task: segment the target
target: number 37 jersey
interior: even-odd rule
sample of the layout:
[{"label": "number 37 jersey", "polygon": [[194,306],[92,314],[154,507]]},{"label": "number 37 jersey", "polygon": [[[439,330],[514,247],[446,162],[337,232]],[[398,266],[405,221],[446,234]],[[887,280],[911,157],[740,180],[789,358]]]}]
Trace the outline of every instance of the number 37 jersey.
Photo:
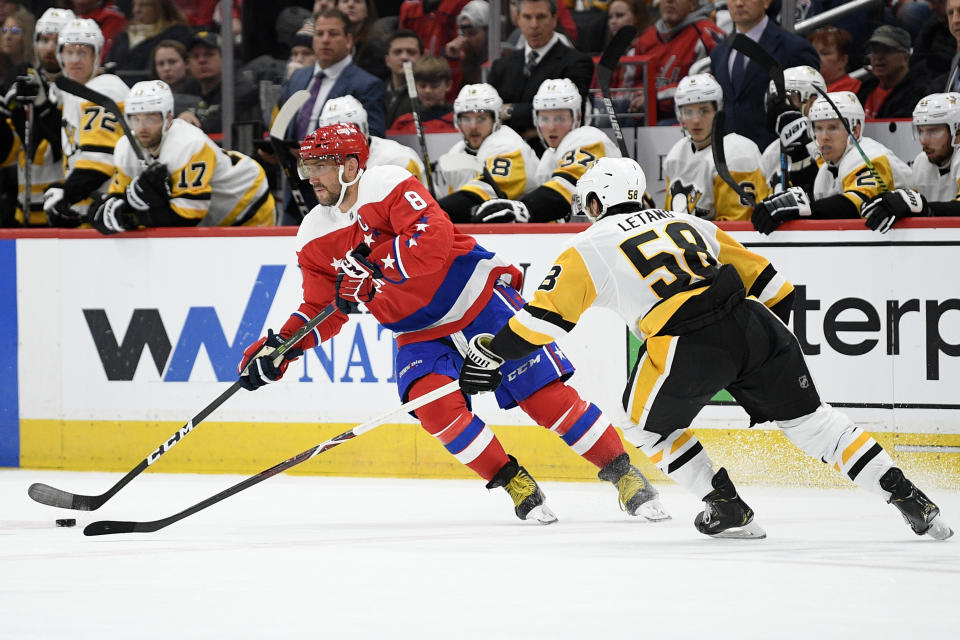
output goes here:
[{"label": "number 37 jersey", "polygon": [[559,256],[530,302],[509,322],[513,331],[532,344],[544,344],[561,337],[572,329],[584,311],[595,304],[616,311],[640,340],[656,335],[672,320],[694,314],[708,315],[716,312],[713,303],[717,298],[716,282],[733,283],[732,292],[740,291],[738,276],[746,293],[771,308],[794,289],[765,258],[746,249],[728,234],[710,222],[688,214],[655,209],[608,215],[572,239]]}]

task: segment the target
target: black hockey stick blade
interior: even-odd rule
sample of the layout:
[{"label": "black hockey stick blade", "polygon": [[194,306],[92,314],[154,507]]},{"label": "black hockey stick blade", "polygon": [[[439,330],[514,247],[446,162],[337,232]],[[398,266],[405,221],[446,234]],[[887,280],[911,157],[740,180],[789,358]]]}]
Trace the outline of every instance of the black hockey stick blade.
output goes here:
[{"label": "black hockey stick blade", "polygon": [[712,129],[711,140],[711,146],[716,170],[721,179],[739,195],[742,201],[752,207],[755,205],[755,199],[753,195],[748,192],[738,183],[733,178],[729,171],[725,157],[723,129],[724,131],[724,113],[722,109],[715,113]]},{"label": "black hockey stick blade", "polygon": [[618,64],[620,59],[630,46],[637,34],[637,29],[631,25],[626,25],[618,30],[602,54],[596,68],[597,80],[602,90],[606,86],[605,96],[609,97],[610,81],[614,70]]},{"label": "black hockey stick blade", "polygon": [[[241,388],[240,382],[236,381],[156,449],[126,474],[105,493],[98,495],[90,495],[76,494],[59,489],[43,483],[34,483],[28,489],[28,496],[36,502],[50,506],[68,509],[90,511],[96,510],[120,490],[189,434],[199,424]],[[298,330],[276,350],[277,359],[282,359],[283,354],[293,348],[313,329],[336,311],[336,307],[331,303]]]},{"label": "black hockey stick blade", "polygon": [[65,76],[58,76],[55,80],[56,86],[61,90],[99,105],[109,112],[113,114],[119,123],[132,148],[138,159],[142,162],[146,162],[144,153],[136,137],[130,128],[121,109],[111,98]]},{"label": "black hockey stick blade", "polygon": [[761,65],[767,72],[770,77],[773,81],[778,95],[782,98],[786,98],[783,72],[781,67],[777,60],[757,43],[744,34],[740,33],[736,33],[731,40],[731,47],[739,51],[744,55]]}]

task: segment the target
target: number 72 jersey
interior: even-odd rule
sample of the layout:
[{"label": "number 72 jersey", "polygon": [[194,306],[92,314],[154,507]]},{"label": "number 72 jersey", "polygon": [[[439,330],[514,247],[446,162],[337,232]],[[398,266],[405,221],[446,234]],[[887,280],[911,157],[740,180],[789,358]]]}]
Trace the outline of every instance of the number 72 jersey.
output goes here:
[{"label": "number 72 jersey", "polygon": [[794,289],[765,258],[746,249],[728,234],[711,223],[688,214],[648,208],[634,213],[608,215],[574,238],[559,256],[530,302],[509,322],[513,331],[532,344],[544,344],[561,337],[572,329],[584,311],[595,304],[616,311],[640,340],[656,335],[686,302],[708,291],[718,276],[722,265],[729,264],[736,270],[748,294],[771,308]]}]

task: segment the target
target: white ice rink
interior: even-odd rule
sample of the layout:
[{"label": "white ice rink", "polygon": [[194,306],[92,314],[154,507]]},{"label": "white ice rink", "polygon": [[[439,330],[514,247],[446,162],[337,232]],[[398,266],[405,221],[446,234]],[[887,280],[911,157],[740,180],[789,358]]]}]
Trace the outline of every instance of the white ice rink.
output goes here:
[{"label": "white ice rink", "polygon": [[[618,510],[615,489],[602,483],[543,483],[560,522],[549,527],[517,521],[504,491],[486,492],[481,482],[277,476],[159,532],[86,538],[82,526],[99,519],[152,520],[171,515],[239,481],[241,477],[143,474],[96,512],[69,512],[36,504],[25,495],[28,485],[38,480],[72,492],[100,494],[121,476],[117,474],[7,470],[0,470],[0,638],[390,638],[698,638],[802,638],[807,639],[960,638],[960,535],[943,543],[913,535],[893,507],[862,491],[744,487],[741,491],[770,537],[759,541],[709,539],[695,532],[691,522],[701,503],[673,485],[661,485],[664,502],[675,518],[661,525],[631,522]],[[960,524],[960,492],[928,491],[954,527]],[[55,518],[76,517],[77,528],[55,528]]]}]

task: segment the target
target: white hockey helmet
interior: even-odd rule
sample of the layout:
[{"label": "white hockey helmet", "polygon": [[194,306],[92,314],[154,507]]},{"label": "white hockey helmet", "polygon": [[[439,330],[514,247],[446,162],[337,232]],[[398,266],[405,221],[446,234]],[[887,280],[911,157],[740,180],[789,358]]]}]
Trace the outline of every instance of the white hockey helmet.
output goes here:
[{"label": "white hockey helmet", "polygon": [[952,146],[956,147],[960,146],[957,140],[960,129],[960,93],[935,93],[922,98],[917,104],[912,114],[914,139],[919,140],[919,125],[929,125],[946,124],[950,133]]},{"label": "white hockey helmet", "polygon": [[99,65],[104,42],[104,38],[100,28],[93,19],[71,19],[63,25],[58,34],[57,55],[58,62],[63,68],[62,53],[63,47],[68,44],[85,44],[93,47],[95,67]]},{"label": "white hockey helmet", "polygon": [[361,131],[365,137],[370,138],[368,122],[368,115],[362,104],[352,94],[329,100],[324,104],[318,120],[318,127],[344,123],[354,123]]},{"label": "white hockey helmet", "polygon": [[52,7],[46,10],[36,22],[34,38],[38,41],[40,34],[59,34],[63,27],[69,22],[75,19],[75,15],[72,10]]},{"label": "white hockey helmet", "polygon": [[503,105],[503,101],[496,89],[492,85],[485,83],[469,84],[462,87],[455,100],[453,107],[456,121],[462,113],[482,111],[488,111],[492,113],[494,124],[494,131],[500,127],[500,115]]},{"label": "white hockey helmet", "polygon": [[[615,158],[606,156],[600,158],[581,176],[576,185],[576,208],[594,222],[604,215],[613,206],[627,203],[637,205],[638,209],[643,209],[643,197],[646,187],[645,175],[640,165],[632,158]],[[591,214],[587,205],[591,198],[596,198],[600,204],[600,209],[596,217]]]},{"label": "white hockey helmet", "polygon": [[678,121],[680,116],[680,107],[688,105],[709,102],[713,102],[718,111],[723,108],[723,91],[716,79],[711,74],[703,73],[702,74],[688,75],[681,79],[677,86],[674,97],[676,113]]},{"label": "white hockey helmet", "polygon": [[571,110],[573,120],[572,129],[580,126],[583,99],[577,86],[568,77],[559,79],[547,79],[542,82],[535,95],[532,102],[533,119],[539,136],[545,147],[549,146],[540,131],[538,117],[539,111],[552,110]]},{"label": "white hockey helmet", "polygon": [[130,90],[124,102],[124,113],[126,117],[135,114],[160,112],[166,124],[168,116],[173,116],[174,102],[172,91],[166,83],[160,80],[150,80],[136,83]]},{"label": "white hockey helmet", "polygon": [[[805,103],[811,96],[820,96],[814,87],[818,88],[825,92],[828,90],[822,74],[811,66],[802,65],[788,68],[783,71],[784,81],[784,90],[789,93],[794,92],[798,93],[801,103]],[[768,99],[776,93],[775,83],[771,80],[767,91]]]},{"label": "white hockey helmet", "polygon": [[810,135],[813,140],[817,139],[814,132],[815,122],[842,118],[846,121],[852,133],[857,125],[861,125],[861,131],[857,138],[862,136],[862,128],[865,118],[864,110],[858,98],[854,93],[847,91],[841,92],[831,92],[827,94],[836,106],[836,110],[822,96],[815,101],[807,114],[810,124]]}]

